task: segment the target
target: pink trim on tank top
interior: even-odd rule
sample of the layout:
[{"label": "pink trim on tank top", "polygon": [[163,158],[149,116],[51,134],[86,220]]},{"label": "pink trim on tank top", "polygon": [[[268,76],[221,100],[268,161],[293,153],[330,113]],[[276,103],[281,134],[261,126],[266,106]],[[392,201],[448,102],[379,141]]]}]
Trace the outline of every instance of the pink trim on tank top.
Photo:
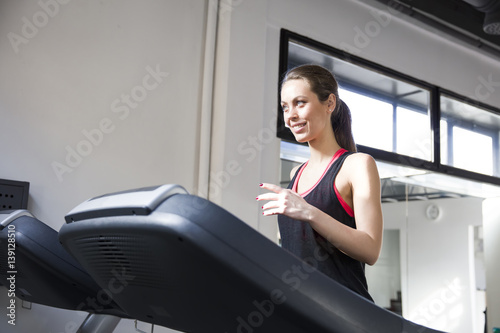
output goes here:
[{"label": "pink trim on tank top", "polygon": [[[327,166],[324,171],[322,175],[316,183],[308,190],[298,195],[304,197],[309,194],[312,190],[316,188],[316,187],[323,178],[333,163],[343,154],[348,151],[342,148],[336,152]],[[343,199],[340,195],[334,183],[334,190],[337,197],[342,206],[349,216],[353,217],[355,215],[352,209]],[[298,182],[301,176],[303,171],[309,162],[307,161],[300,170],[297,176],[293,185],[292,190],[297,193]]]},{"label": "pink trim on tank top", "polygon": [[338,191],[338,190],[335,184],[333,185],[335,193],[339,201],[346,212],[349,216],[354,217],[354,212],[352,208],[347,204]]}]

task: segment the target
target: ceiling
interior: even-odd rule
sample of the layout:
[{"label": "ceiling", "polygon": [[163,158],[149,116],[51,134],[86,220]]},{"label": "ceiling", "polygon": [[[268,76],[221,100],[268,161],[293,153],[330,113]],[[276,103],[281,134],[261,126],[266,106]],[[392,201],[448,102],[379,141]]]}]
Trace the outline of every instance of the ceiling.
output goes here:
[{"label": "ceiling", "polygon": [[[376,0],[411,17],[438,32],[453,36],[472,46],[483,50],[500,58],[500,1],[491,0],[395,0]],[[492,32],[487,34],[484,29]]]}]

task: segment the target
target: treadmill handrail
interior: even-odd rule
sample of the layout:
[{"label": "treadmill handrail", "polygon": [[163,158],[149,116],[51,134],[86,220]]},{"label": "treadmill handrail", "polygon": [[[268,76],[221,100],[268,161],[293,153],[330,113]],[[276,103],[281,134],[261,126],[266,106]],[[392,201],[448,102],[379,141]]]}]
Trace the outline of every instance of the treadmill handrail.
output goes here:
[{"label": "treadmill handrail", "polygon": [[18,210],[17,210],[0,211],[0,230],[4,229],[6,227],[12,222],[18,218],[23,216],[34,217],[28,210],[20,209]]},{"label": "treadmill handrail", "polygon": [[164,200],[173,195],[178,194],[186,194],[188,193],[182,186],[173,184],[142,188],[137,190],[120,192],[101,196],[90,199],[79,205],[69,212],[65,217],[66,222],[70,223],[100,216],[148,215],[158,207]]}]

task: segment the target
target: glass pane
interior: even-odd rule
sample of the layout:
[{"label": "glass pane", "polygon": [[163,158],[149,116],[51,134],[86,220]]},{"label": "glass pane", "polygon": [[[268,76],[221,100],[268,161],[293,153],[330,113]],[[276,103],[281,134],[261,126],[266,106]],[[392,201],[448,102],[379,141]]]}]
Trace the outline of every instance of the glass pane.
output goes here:
[{"label": "glass pane", "polygon": [[342,89],[339,89],[339,96],[349,107],[351,111],[353,136],[356,144],[368,146],[388,151],[392,151],[393,141],[392,129],[393,125],[393,106],[387,103]]},{"label": "glass pane", "polygon": [[463,169],[477,172],[489,175],[493,175],[493,162],[492,153],[493,149],[492,144],[492,137],[477,133],[458,127],[453,127],[453,148],[454,166]]},{"label": "glass pane", "polygon": [[440,138],[441,160],[441,164],[448,164],[448,135],[447,133],[448,129],[448,125],[447,121],[442,119],[440,122]]},{"label": "glass pane", "polygon": [[426,160],[431,160],[433,146],[431,141],[430,122],[428,112],[421,112],[401,107],[397,107],[397,147],[396,152],[405,155]]},{"label": "glass pane", "polygon": [[441,163],[455,167],[487,175],[496,176],[500,176],[499,167],[499,152],[500,116],[492,112],[476,106],[471,105],[447,96],[441,96]]}]

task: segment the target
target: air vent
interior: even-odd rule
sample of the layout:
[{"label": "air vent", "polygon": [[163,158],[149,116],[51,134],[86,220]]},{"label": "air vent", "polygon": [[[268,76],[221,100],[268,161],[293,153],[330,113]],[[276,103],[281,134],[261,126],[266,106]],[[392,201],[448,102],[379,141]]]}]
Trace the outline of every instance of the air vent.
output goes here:
[{"label": "air vent", "polygon": [[101,235],[97,236],[80,238],[75,240],[81,262],[98,281],[105,284],[109,283],[112,279],[116,279],[116,275],[125,275],[130,278],[128,284],[138,286],[149,287],[153,287],[164,284],[165,278],[164,274],[156,269],[152,269],[156,265],[154,253],[144,238],[140,237],[124,235]]}]

